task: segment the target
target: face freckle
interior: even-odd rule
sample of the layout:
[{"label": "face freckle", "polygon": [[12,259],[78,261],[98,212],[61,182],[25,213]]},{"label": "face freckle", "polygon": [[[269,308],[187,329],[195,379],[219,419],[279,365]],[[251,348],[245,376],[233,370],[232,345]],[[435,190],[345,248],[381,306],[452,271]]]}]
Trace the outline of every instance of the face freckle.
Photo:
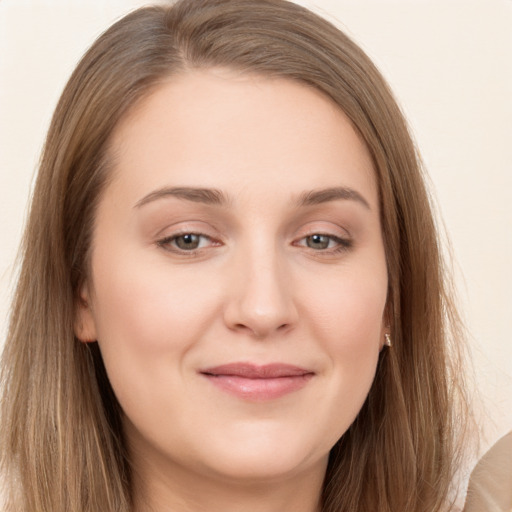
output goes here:
[{"label": "face freckle", "polygon": [[176,473],[215,478],[272,480],[309,471],[324,472],[329,450],[354,420],[371,386],[384,336],[383,320],[387,288],[387,273],[379,218],[377,185],[369,152],[341,110],[319,92],[292,81],[240,75],[223,70],[200,70],[174,77],[149,96],[117,127],[112,143],[118,158],[114,174],[99,204],[95,227],[90,280],[94,293],[86,294],[90,308],[81,312],[83,328],[95,331],[111,384],[125,414],[126,436],[135,453],[144,453],[146,468],[166,467]]}]

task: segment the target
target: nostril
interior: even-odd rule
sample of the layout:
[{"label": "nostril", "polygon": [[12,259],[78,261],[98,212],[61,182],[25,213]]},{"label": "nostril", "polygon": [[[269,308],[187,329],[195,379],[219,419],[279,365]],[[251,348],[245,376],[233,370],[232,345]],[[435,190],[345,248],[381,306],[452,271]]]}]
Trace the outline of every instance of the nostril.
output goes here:
[{"label": "nostril", "polygon": [[252,279],[243,286],[238,282],[234,293],[228,296],[224,311],[224,320],[229,329],[237,331],[241,334],[248,334],[259,339],[267,338],[272,333],[284,334],[297,323],[298,317],[294,302],[288,288],[279,285],[279,279],[269,279]]}]

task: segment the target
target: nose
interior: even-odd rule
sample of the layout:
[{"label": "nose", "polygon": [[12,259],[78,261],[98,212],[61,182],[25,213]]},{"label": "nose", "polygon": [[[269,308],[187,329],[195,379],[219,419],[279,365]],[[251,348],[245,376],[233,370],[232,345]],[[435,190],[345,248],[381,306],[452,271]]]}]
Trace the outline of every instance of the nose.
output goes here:
[{"label": "nose", "polygon": [[270,337],[278,332],[283,333],[293,328],[298,319],[298,314],[294,300],[294,292],[292,282],[286,267],[286,263],[280,260],[276,252],[263,254],[259,251],[255,253],[242,255],[232,268],[232,278],[230,282],[229,298],[225,307],[224,318],[226,325],[232,330],[245,333],[257,339],[262,339]]}]

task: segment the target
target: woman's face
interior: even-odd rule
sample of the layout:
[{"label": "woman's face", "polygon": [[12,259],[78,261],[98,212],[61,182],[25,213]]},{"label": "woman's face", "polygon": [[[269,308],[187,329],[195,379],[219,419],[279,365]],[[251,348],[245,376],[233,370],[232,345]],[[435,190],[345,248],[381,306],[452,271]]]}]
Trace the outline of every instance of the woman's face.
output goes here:
[{"label": "woman's face", "polygon": [[145,466],[216,478],[273,480],[306,472],[324,473],[329,450],[353,422],[369,391],[384,338],[387,273],[379,216],[378,192],[370,154],[344,114],[319,92],[293,81],[257,77],[216,69],[189,72],[169,80],[143,101],[118,127],[112,140],[113,176],[99,202],[94,231],[90,279],[81,291],[84,303],[79,309],[76,331],[81,340],[97,339],[114,392],[122,407],[128,445]]}]

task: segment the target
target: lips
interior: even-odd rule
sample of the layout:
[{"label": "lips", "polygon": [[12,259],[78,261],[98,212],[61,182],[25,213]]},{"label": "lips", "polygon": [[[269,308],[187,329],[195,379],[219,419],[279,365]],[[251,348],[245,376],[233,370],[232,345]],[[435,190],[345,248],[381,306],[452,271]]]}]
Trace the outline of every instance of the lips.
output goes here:
[{"label": "lips", "polygon": [[314,371],[292,365],[277,363],[262,365],[256,365],[248,363],[232,363],[204,369],[199,372],[212,384],[223,391],[243,399],[254,401],[262,401],[273,400],[302,389],[311,379],[314,375]]}]

